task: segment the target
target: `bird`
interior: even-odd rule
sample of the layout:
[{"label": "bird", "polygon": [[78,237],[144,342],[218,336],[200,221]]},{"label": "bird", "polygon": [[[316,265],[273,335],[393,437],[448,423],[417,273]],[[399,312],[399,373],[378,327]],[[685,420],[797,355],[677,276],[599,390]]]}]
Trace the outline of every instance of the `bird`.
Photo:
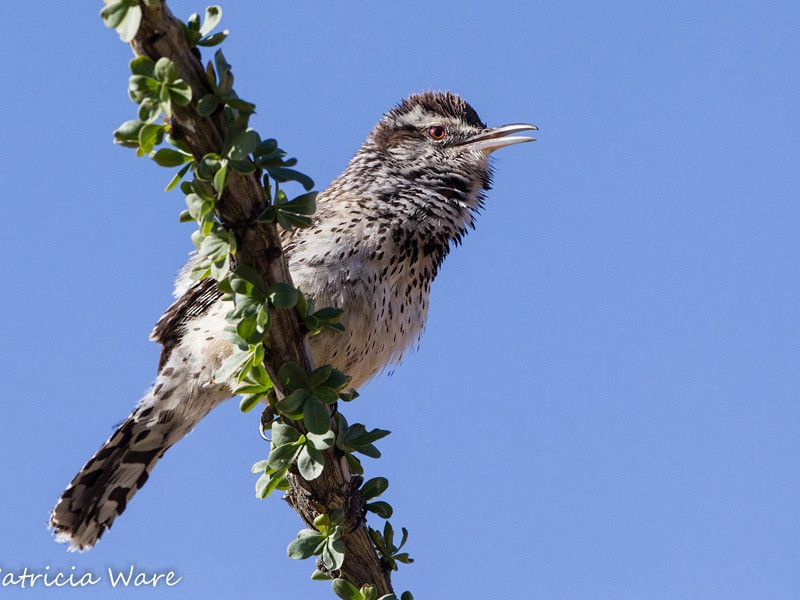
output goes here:
[{"label": "bird", "polygon": [[[316,365],[329,365],[351,376],[350,386],[357,389],[403,357],[404,352],[418,343],[426,320],[431,285],[447,255],[474,225],[492,181],[491,153],[501,148],[535,139],[511,134],[538,129],[532,124],[518,123],[488,128],[468,102],[452,92],[427,91],[409,96],[384,114],[341,174],[318,197],[312,227],[282,232],[282,244],[294,284],[307,295],[316,297],[316,306],[343,307],[344,333],[322,332],[308,340]],[[175,301],[158,321],[150,337],[163,346],[155,382],[133,411],[67,486],[51,513],[49,524],[58,541],[69,543],[69,549],[82,551],[93,547],[147,480],[156,462],[214,408],[234,395],[235,381],[215,381],[213,374],[234,348],[224,334],[229,303],[224,300],[213,279],[194,281],[188,276],[198,259],[195,255],[179,273],[174,290]]]}]

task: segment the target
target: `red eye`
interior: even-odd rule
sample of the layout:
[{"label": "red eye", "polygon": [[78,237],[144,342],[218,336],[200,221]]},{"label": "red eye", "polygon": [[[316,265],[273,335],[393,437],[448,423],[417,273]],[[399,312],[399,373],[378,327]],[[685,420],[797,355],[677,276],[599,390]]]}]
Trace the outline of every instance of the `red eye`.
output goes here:
[{"label": "red eye", "polygon": [[430,127],[428,131],[430,137],[436,140],[440,140],[444,138],[446,134],[446,131],[444,127],[439,125],[435,125]]}]

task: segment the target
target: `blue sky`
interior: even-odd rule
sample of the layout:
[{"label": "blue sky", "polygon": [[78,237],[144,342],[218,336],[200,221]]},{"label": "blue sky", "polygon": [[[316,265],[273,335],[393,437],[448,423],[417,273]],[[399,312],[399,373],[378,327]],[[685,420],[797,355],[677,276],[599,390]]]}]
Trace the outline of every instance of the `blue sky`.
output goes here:
[{"label": "blue sky", "polygon": [[[423,344],[393,373],[367,386],[347,416],[394,432],[380,444],[385,458],[367,465],[369,475],[387,475],[395,525],[410,528],[409,550],[416,561],[395,576],[397,590],[411,589],[417,598],[668,599],[797,598],[800,593],[800,325],[800,184],[798,6],[796,2],[479,2],[331,3],[322,6],[237,0],[224,5],[223,25],[232,32],[224,46],[242,96],[259,104],[254,127],[279,139],[322,188],[339,173],[382,113],[409,93],[434,87],[461,93],[490,125],[527,120],[540,126],[539,142],[497,152],[495,187],[475,230],[447,260],[435,286]],[[97,547],[86,555],[67,554],[44,530],[48,512],[67,482],[130,410],[154,377],[158,348],[146,336],[170,299],[171,280],[190,249],[190,227],[177,222],[182,196],[162,193],[168,172],[111,143],[111,131],[135,114],[126,92],[128,50],[98,19],[99,4],[11,3],[4,8],[2,134],[6,261],[0,297],[4,319],[0,358],[5,366],[0,441],[4,483],[0,500],[0,574],[24,568],[104,573],[107,567],[176,572],[183,580],[171,589],[0,589],[3,597],[157,598],[332,598],[328,585],[307,580],[313,565],[286,559],[286,547],[302,526],[280,499],[255,500],[250,465],[265,455],[254,414],[240,415],[234,402],[223,405],[160,462],[148,484]],[[206,5],[176,0],[172,10],[183,18]]]}]

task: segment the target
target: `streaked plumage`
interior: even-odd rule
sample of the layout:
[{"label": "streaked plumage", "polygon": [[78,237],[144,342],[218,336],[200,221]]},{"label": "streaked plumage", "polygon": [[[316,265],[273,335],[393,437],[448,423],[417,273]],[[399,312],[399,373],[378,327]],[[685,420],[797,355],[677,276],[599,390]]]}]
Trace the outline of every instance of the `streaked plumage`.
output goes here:
[{"label": "streaked plumage", "polygon": [[[473,109],[454,94],[426,92],[406,99],[381,119],[340,177],[319,195],[313,227],[283,234],[284,248],[295,285],[317,298],[317,306],[343,306],[345,334],[323,333],[309,340],[316,364],[330,364],[351,376],[353,388],[361,386],[401,357],[419,338],[427,315],[430,286],[451,246],[458,243],[471,225],[491,182],[490,152],[499,147],[530,139],[504,137],[508,134],[534,127],[523,125],[487,130]],[[89,548],[96,542],[147,479],[155,463],[169,447],[188,433],[208,412],[232,394],[229,383],[212,381],[212,374],[232,350],[222,335],[229,307],[222,302],[213,281],[192,282],[188,278],[191,262],[176,281],[176,300],[157,323],[151,337],[163,346],[156,383],[128,418],[73,480],[53,510],[50,523],[60,540],[68,542],[73,550]]]}]

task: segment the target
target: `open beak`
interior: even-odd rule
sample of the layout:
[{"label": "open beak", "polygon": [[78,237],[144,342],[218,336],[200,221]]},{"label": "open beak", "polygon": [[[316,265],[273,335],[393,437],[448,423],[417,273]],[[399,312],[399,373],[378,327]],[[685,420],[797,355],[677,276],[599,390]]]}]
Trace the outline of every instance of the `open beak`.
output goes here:
[{"label": "open beak", "polygon": [[480,133],[457,143],[456,146],[466,146],[470,149],[481,150],[488,154],[500,148],[516,144],[535,141],[535,138],[520,136],[505,137],[511,134],[532,130],[538,130],[537,126],[530,124],[509,124],[487,129]]}]

